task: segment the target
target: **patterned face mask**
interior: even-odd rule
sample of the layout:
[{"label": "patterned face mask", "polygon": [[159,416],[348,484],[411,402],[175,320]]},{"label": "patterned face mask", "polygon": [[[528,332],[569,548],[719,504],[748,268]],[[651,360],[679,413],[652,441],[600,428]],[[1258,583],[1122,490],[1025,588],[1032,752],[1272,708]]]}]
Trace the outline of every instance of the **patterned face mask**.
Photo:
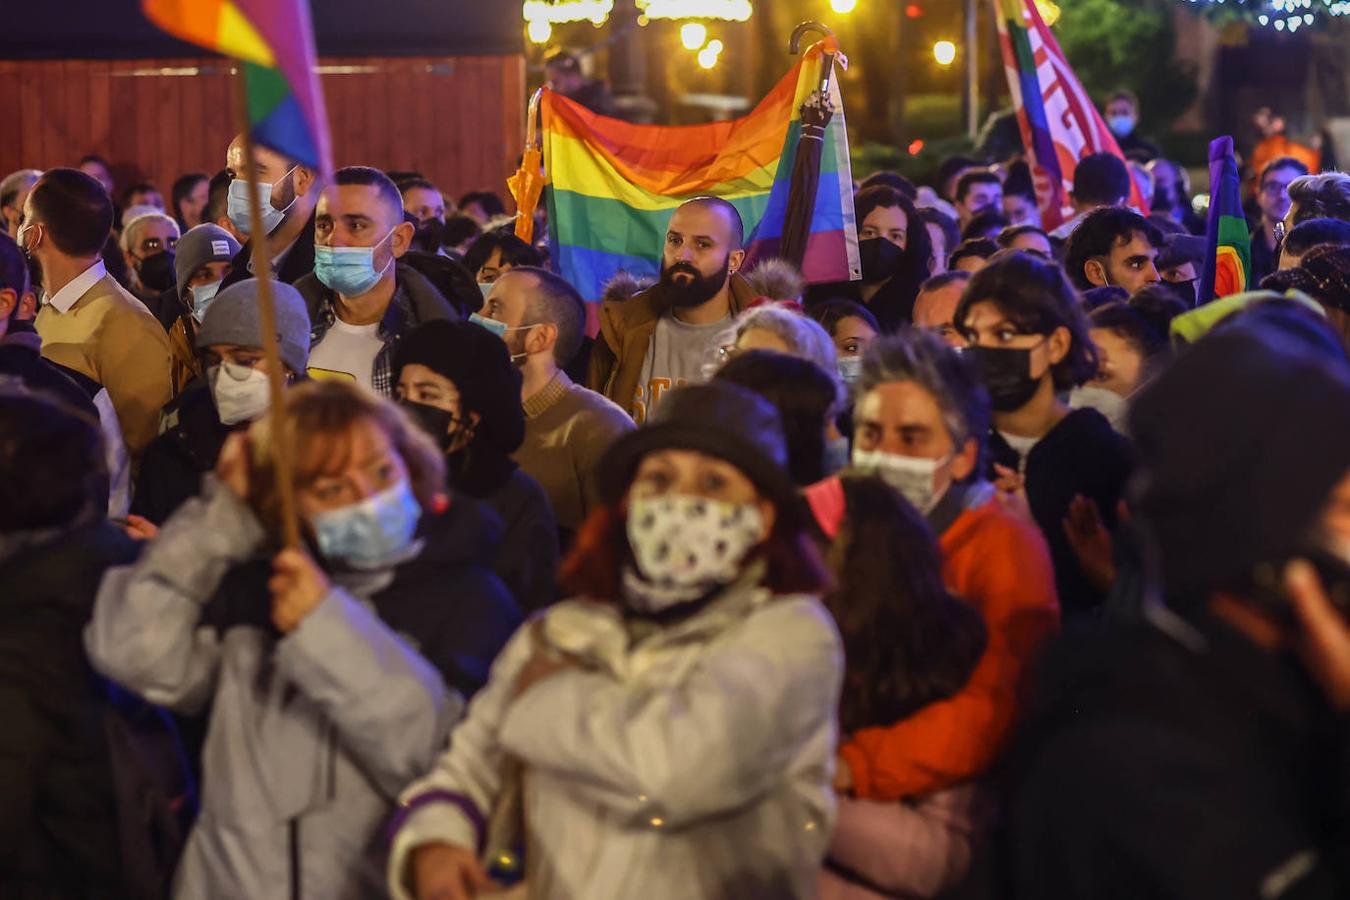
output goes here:
[{"label": "patterned face mask", "polygon": [[629,606],[639,613],[654,614],[700,598],[731,582],[739,573],[746,554],[765,537],[765,527],[759,508],[753,504],[733,504],[692,495],[674,494],[633,500],[629,507],[626,529],[635,564],[624,571],[624,596]]}]

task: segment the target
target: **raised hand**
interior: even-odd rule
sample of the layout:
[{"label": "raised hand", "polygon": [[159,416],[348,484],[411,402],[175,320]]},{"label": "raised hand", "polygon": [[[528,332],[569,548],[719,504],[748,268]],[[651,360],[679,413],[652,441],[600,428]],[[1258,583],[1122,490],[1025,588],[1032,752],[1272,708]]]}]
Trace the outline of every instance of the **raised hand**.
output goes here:
[{"label": "raised hand", "polygon": [[466,848],[442,843],[422,845],[413,851],[411,861],[413,893],[416,900],[472,900],[482,892],[495,890],[497,886],[490,878],[474,854]]}]

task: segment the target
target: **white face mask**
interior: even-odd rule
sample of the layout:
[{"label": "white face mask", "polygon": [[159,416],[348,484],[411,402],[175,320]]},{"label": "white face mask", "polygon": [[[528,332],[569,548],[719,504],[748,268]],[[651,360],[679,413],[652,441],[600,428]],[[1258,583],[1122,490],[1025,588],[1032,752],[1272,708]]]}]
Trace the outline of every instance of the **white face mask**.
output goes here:
[{"label": "white face mask", "polygon": [[624,571],[624,597],[630,607],[640,613],[657,613],[683,603],[696,600],[731,582],[740,572],[745,555],[765,537],[765,524],[756,504],[733,504],[690,495],[671,494],[659,497],[634,499],[629,506],[626,529],[637,571],[630,567]]},{"label": "white face mask", "polygon": [[863,473],[876,475],[897,491],[922,514],[926,515],[937,505],[946,489],[939,493],[935,488],[937,470],[949,460],[911,457],[879,451],[866,451],[855,446],[852,457],[853,468]]},{"label": "white face mask", "polygon": [[267,374],[260,370],[231,363],[225,363],[208,369],[208,377],[220,421],[227,426],[256,419],[270,407],[270,386]]}]

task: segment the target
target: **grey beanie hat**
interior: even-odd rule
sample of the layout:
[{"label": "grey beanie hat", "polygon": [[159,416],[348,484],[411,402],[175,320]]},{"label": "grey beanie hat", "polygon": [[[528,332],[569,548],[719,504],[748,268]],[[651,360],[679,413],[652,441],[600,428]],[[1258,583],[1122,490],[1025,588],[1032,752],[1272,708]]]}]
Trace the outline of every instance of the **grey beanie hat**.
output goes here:
[{"label": "grey beanie hat", "polygon": [[[234,284],[220,291],[208,307],[196,336],[196,346],[198,350],[214,344],[231,344],[254,348],[262,348],[261,318],[259,308],[259,280],[249,279]],[[289,284],[271,280],[281,361],[294,372],[302,374],[306,371],[310,347],[310,321],[306,305],[300,293]]]},{"label": "grey beanie hat", "polygon": [[180,299],[192,276],[203,266],[211,262],[230,262],[241,249],[240,244],[220,226],[210,223],[204,223],[186,231],[179,240],[175,248],[176,253],[174,261],[177,294]]}]

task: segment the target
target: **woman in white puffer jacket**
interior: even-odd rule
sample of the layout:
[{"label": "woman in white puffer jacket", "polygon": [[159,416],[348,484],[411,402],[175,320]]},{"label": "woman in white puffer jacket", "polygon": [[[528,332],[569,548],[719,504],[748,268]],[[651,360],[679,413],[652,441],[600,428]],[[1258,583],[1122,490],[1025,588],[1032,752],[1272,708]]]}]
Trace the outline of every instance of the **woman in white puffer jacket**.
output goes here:
[{"label": "woman in white puffer jacket", "polygon": [[836,710],[843,661],[838,631],[817,599],[828,578],[803,533],[777,413],[763,401],[735,385],[717,383],[673,390],[645,427],[619,440],[601,465],[605,506],[584,526],[563,581],[581,597],[545,611],[514,636],[431,774],[405,791],[390,863],[390,890],[398,898],[454,900],[476,896],[491,883],[481,860],[513,847],[524,849],[524,895],[533,898],[733,899],[810,898],[833,821],[832,777]]}]

